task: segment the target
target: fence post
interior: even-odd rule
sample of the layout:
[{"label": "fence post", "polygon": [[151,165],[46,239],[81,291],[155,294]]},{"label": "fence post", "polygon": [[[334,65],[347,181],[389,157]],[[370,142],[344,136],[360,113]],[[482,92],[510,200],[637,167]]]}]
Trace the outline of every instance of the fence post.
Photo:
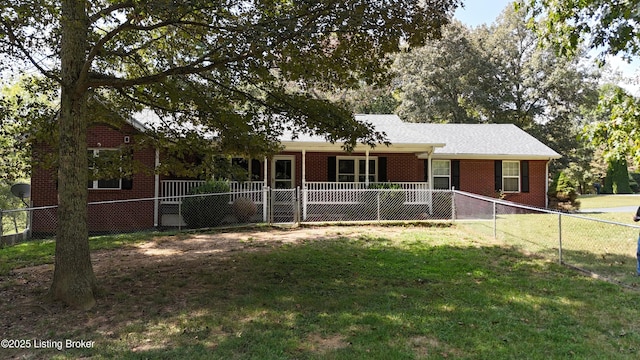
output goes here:
[{"label": "fence post", "polygon": [[270,225],[273,224],[274,218],[274,189],[270,188],[269,191],[269,212],[268,217],[269,215],[269,220],[268,222]]},{"label": "fence post", "polygon": [[493,229],[494,235],[494,239],[497,239],[497,205],[496,201],[493,201],[493,218],[494,224]]},{"label": "fence post", "polygon": [[293,197],[294,195],[294,212],[293,221],[299,225],[300,225],[300,186],[296,186],[296,188]]},{"label": "fence post", "polygon": [[307,217],[307,197],[308,191],[306,185],[302,187],[302,221],[306,221]]},{"label": "fence post", "polygon": [[558,215],[558,228],[559,248],[558,250],[559,254],[559,264],[562,264],[563,262],[562,256],[563,258],[562,251],[562,213],[559,212]]},{"label": "fence post", "polygon": [[181,229],[181,226],[183,219],[182,215],[181,206],[183,198],[182,196],[180,199],[179,197],[178,208],[178,230],[180,233]]},{"label": "fence post", "polygon": [[454,221],[456,220],[456,216],[455,199],[455,188],[452,188],[451,193],[450,191],[451,197],[451,217],[452,221]]},{"label": "fence post", "polygon": [[377,202],[377,220],[379,221],[381,220],[380,209],[380,190],[378,190],[377,192],[376,190]]},{"label": "fence post", "polygon": [[33,233],[32,229],[33,215],[33,209],[32,211],[33,206],[33,202],[31,200],[29,203],[29,208],[27,214],[27,239],[25,240],[30,240],[32,237],[32,233]]},{"label": "fence post", "polygon": [[268,198],[269,192],[268,194],[269,188],[270,187],[264,186],[263,187],[263,220],[266,224],[268,221]]}]

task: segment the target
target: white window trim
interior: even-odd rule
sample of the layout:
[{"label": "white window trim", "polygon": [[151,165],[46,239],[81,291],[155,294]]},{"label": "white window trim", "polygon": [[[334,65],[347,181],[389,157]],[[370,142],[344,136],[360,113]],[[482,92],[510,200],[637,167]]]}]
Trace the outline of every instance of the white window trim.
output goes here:
[{"label": "white window trim", "polygon": [[[236,159],[241,159],[246,161],[247,163],[247,178],[249,178],[245,181],[262,181],[257,179],[252,179],[253,169],[253,160],[256,160],[261,161],[258,159],[250,158],[239,156],[232,156],[229,161],[232,166],[233,166],[233,160]],[[262,170],[262,165],[259,165],[260,169]]]},{"label": "white window trim", "polygon": [[[432,170],[432,174],[434,185],[434,189],[435,187],[435,179],[438,178],[447,178],[448,180],[448,187],[450,190],[451,186],[451,162],[450,160],[438,159],[432,159],[432,164],[431,162]],[[448,164],[448,175],[436,175],[433,171],[435,168],[435,162],[447,162]]]},{"label": "white window trim", "polygon": [[[521,184],[520,161],[502,161],[502,191],[505,193],[517,193],[521,192]],[[509,175],[509,176],[505,175],[505,164],[507,163],[517,163],[518,175],[516,176]],[[506,189],[505,191],[505,179],[508,179],[506,178],[513,179],[517,179],[518,188],[516,191],[512,190],[507,191]]]},{"label": "white window trim", "polygon": [[[101,191],[122,190],[122,178],[118,178],[119,183],[117,188],[113,188],[109,187],[110,188],[105,188],[99,187],[99,181],[102,180],[106,180],[104,179],[98,179],[91,181],[93,182],[93,186],[87,189],[90,191],[94,191],[98,190]],[[102,151],[120,151],[120,149],[116,148],[87,148],[87,151],[92,151],[94,157]],[[89,170],[93,169],[90,166]],[[113,180],[111,179],[106,179],[109,180]]]},{"label": "white window trim", "polygon": [[[354,183],[360,183],[359,178],[360,177],[359,160],[367,160],[367,156],[336,156],[336,181],[340,183],[340,174],[341,176],[339,165],[341,160],[354,160],[354,172],[355,170],[354,179]],[[369,156],[368,159],[374,161],[375,167],[375,172],[371,175],[375,176],[373,182],[378,182],[378,172],[379,174],[378,157],[376,156]],[[363,174],[367,170],[362,169]],[[352,175],[351,173],[347,175]]]}]

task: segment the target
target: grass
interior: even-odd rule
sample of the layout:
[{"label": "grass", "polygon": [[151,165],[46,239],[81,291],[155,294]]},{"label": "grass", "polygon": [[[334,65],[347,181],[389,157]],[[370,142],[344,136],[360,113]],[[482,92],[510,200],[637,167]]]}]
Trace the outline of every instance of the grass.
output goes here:
[{"label": "grass", "polygon": [[636,195],[605,195],[607,194],[597,195],[590,194],[588,195],[583,195],[578,198],[580,202],[580,208],[583,210],[587,209],[600,208],[609,208],[631,206],[640,206],[640,196]]},{"label": "grass", "polygon": [[[0,247],[0,277],[9,274],[12,269],[21,268],[46,264],[53,264],[55,252],[55,243],[53,239],[45,239],[26,242],[15,245]],[[89,242],[91,251],[100,250],[112,249],[147,241],[155,235],[171,235],[175,234],[165,232],[161,233],[140,232],[125,234],[96,236],[90,237]]]},{"label": "grass", "polygon": [[637,321],[640,293],[590,278],[534,255],[526,255],[517,248],[499,244],[492,239],[469,233],[457,227],[443,228],[410,227],[403,229],[388,228],[374,233],[365,228],[341,228],[334,237],[320,240],[310,237],[298,243],[264,246],[255,242],[263,232],[247,235],[245,252],[233,252],[217,258],[204,256],[196,259],[164,258],[156,271],[141,266],[111,275],[107,290],[94,311],[78,314],[69,311],[40,317],[32,333],[11,333],[0,327],[3,337],[94,340],[96,344],[93,349],[59,351],[43,350],[29,354],[38,358],[152,359],[177,358],[208,359],[501,359],[522,358],[533,359],[578,358],[634,359],[640,350],[640,326]]},{"label": "grass", "polygon": [[[500,214],[495,222],[497,239],[504,244],[515,247],[525,252],[539,255],[558,263],[561,255],[564,263],[568,264],[613,280],[629,284],[635,284],[636,251],[638,235],[638,228],[629,225],[637,225],[630,221],[629,213],[577,214],[557,214],[536,213],[532,214]],[[494,237],[494,220],[489,220],[459,222],[461,226],[484,236]],[[602,222],[597,220],[604,220],[615,223]]]}]

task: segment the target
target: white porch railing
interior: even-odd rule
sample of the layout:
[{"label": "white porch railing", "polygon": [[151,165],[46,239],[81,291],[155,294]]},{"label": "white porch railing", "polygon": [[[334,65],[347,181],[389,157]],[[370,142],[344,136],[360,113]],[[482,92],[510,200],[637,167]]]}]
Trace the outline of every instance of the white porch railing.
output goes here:
[{"label": "white porch railing", "polygon": [[[373,185],[382,184],[390,184],[389,182],[381,183],[368,183],[324,182],[306,182],[304,188],[307,194],[306,201],[310,204],[352,204],[360,202],[358,192],[351,191],[366,189]],[[425,191],[429,189],[428,182],[391,182],[397,185],[406,192],[406,203],[415,204],[426,204],[430,203],[429,192]]]},{"label": "white porch railing", "polygon": [[[181,203],[181,197],[187,195],[191,189],[205,183],[203,180],[163,180],[161,183],[161,204],[177,204]],[[230,181],[229,183],[231,195],[231,203],[237,198],[243,196],[251,198],[256,203],[262,203],[262,190],[264,186],[264,181],[239,182],[235,181]]]}]

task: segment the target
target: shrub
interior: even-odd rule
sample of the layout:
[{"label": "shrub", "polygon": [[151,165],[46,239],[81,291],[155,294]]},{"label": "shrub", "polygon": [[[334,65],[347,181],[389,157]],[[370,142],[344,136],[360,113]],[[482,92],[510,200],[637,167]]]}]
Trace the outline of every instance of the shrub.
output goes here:
[{"label": "shrub", "polygon": [[201,194],[204,196],[194,196],[186,197],[182,203],[182,216],[187,225],[192,228],[213,227],[218,226],[229,212],[230,188],[227,182],[221,181],[211,181],[194,188],[188,193],[191,195],[197,195]]},{"label": "shrub", "polygon": [[244,197],[239,197],[233,202],[232,207],[232,211],[237,220],[242,223],[250,222],[251,218],[257,213],[257,207],[255,203],[251,199]]},{"label": "shrub", "polygon": [[626,159],[622,158],[623,159],[613,159],[609,160],[605,182],[603,189],[603,193],[610,194],[628,194],[632,193],[629,182],[629,176]]},{"label": "shrub", "polygon": [[636,193],[640,192],[640,173],[638,172],[632,172],[630,173],[629,174],[629,182],[631,190],[635,193]]},{"label": "shrub", "polygon": [[577,193],[575,184],[571,180],[563,171],[554,176],[554,178],[549,188],[549,194],[548,192],[550,207],[562,210],[575,210],[579,209],[580,203],[577,199],[578,194]]},{"label": "shrub", "polygon": [[367,188],[380,190],[378,193],[374,192],[366,192],[367,197],[365,201],[368,211],[377,211],[378,197],[380,202],[380,215],[382,219],[388,220],[396,218],[401,210],[403,205],[406,200],[406,195],[402,188],[399,184],[389,183],[378,183],[376,184],[372,184]]}]

